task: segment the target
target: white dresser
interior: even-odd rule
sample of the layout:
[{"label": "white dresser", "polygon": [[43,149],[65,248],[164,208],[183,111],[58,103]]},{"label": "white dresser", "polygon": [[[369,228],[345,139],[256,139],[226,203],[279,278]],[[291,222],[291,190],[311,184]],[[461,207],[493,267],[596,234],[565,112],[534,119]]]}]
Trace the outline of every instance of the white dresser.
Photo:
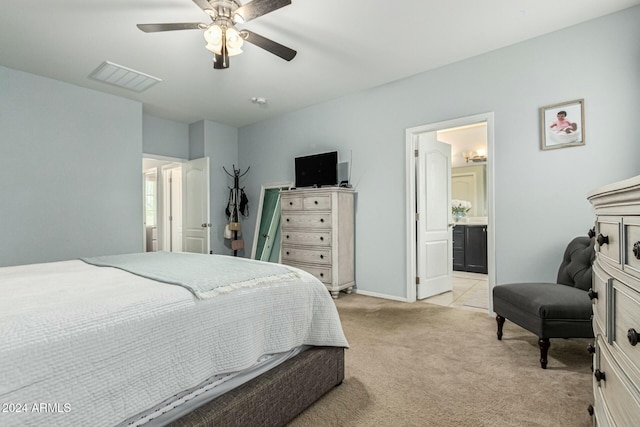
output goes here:
[{"label": "white dresser", "polygon": [[597,216],[595,229],[596,243],[596,259],[593,269],[593,287],[590,294],[593,304],[593,324],[595,339],[593,370],[594,405],[590,410],[594,418],[594,425],[602,426],[631,427],[640,426],[640,176],[594,190],[588,196]]},{"label": "white dresser", "polygon": [[337,298],[341,290],[345,289],[350,292],[355,284],[354,247],[354,191],[351,189],[336,187],[326,188],[283,190],[281,194],[282,263],[300,268],[312,274],[326,285],[333,298]]}]

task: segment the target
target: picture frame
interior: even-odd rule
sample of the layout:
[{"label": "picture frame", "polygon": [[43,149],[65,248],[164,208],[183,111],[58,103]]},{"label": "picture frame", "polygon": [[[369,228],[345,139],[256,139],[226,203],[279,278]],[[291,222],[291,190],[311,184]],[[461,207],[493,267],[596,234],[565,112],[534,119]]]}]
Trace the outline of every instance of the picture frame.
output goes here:
[{"label": "picture frame", "polygon": [[584,98],[541,107],[540,110],[541,135],[541,150],[547,150],[585,145],[584,106]]}]

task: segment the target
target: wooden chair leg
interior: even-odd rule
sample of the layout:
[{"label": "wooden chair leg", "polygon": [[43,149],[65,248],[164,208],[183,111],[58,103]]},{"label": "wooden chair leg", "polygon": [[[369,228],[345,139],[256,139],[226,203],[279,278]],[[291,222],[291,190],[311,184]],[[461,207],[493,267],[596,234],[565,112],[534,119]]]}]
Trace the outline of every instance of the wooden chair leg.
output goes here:
[{"label": "wooden chair leg", "polygon": [[497,326],[497,336],[498,340],[501,340],[503,335],[503,326],[505,322],[505,318],[499,315],[496,316]]},{"label": "wooden chair leg", "polygon": [[538,345],[539,343],[540,351],[540,362],[542,369],[546,369],[548,360],[547,359],[548,354],[548,350],[550,346],[549,338],[539,338]]}]

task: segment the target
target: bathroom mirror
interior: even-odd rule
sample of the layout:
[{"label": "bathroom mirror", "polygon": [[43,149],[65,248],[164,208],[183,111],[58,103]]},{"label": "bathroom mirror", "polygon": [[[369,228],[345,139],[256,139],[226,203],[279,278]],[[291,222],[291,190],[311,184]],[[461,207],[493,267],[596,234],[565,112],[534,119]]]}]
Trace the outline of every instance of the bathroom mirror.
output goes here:
[{"label": "bathroom mirror", "polygon": [[471,165],[452,168],[452,199],[459,200],[465,200],[471,202],[472,207],[466,216],[473,217],[487,217],[486,186],[486,164],[469,164]]},{"label": "bathroom mirror", "polygon": [[256,226],[253,241],[253,245],[251,257],[253,259],[271,262],[280,262],[280,249],[281,241],[280,218],[280,191],[290,189],[294,185],[290,182],[286,183],[262,184],[257,214]]}]

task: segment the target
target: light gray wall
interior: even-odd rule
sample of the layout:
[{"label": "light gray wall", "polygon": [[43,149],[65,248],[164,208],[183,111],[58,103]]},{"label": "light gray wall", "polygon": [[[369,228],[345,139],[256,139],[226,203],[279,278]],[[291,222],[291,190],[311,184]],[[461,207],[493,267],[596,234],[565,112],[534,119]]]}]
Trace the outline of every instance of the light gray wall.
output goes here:
[{"label": "light gray wall", "polygon": [[142,193],[141,170],[142,136],[142,105],[138,102],[105,94],[0,66],[0,266],[62,260],[86,256],[140,251],[142,247]]},{"label": "light gray wall", "polygon": [[[242,128],[238,132],[238,159],[252,170],[245,183],[254,201],[262,183],[293,180],[293,158],[299,155],[338,149],[340,161],[348,161],[352,150],[352,181],[358,193],[356,219],[356,283],[360,290],[404,298],[406,293],[405,180],[405,128],[486,112],[495,112],[495,198],[497,281],[554,280],[562,251],[571,237],[585,234],[595,220],[585,196],[590,190],[603,184],[639,174],[640,88],[640,6],[615,14],[373,89]],[[540,150],[539,107],[579,98],[585,98],[586,146],[544,152]],[[255,213],[247,225],[255,224]]]},{"label": "light gray wall", "polygon": [[143,153],[183,159],[189,159],[189,125],[185,123],[175,121],[143,114]]},{"label": "light gray wall", "polygon": [[[190,131],[189,147],[191,159],[208,156],[210,160],[210,217],[212,226],[210,230],[211,244],[211,250],[216,254],[233,255],[229,241],[224,239],[224,229],[227,222],[225,211],[229,194],[229,187],[233,186],[233,180],[224,172],[223,167],[232,174],[234,165],[239,169],[237,144],[238,136],[238,130],[234,127],[206,120],[202,120],[189,125]],[[245,251],[239,251],[238,255],[243,256]],[[245,179],[241,179],[240,183],[241,187]]]}]

